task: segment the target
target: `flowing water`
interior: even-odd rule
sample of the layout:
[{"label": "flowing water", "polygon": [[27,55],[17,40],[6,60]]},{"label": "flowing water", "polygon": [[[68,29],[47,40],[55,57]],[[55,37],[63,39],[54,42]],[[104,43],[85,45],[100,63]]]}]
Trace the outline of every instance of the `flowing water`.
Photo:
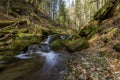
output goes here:
[{"label": "flowing water", "polygon": [[[19,53],[21,54],[15,56],[15,58],[20,59],[20,61],[15,64],[13,65],[17,65],[16,64],[18,65],[16,66],[11,67],[10,69],[4,71],[0,74],[1,76],[0,75],[0,80],[61,80],[61,79],[64,75],[66,71],[65,61],[61,55],[62,54],[59,54],[51,50],[50,43],[50,42],[52,38],[51,34],[45,41],[41,42],[41,45],[28,46],[28,47],[27,51],[23,51]],[[24,68],[21,69],[22,66],[25,66],[25,70]],[[10,72],[11,70],[11,68],[13,68],[13,70],[14,71]],[[20,75],[21,76],[16,76],[15,75],[16,72],[16,75]],[[16,77],[12,77],[11,79],[11,76],[14,76]],[[21,65],[19,65],[19,62],[20,62]],[[9,72],[10,74],[6,73]],[[16,67],[18,66],[19,67],[18,68]],[[15,71],[16,68],[17,71]],[[21,72],[22,70],[23,72],[23,73]],[[5,77],[8,76],[8,78]],[[14,68],[15,67],[15,69]]]}]

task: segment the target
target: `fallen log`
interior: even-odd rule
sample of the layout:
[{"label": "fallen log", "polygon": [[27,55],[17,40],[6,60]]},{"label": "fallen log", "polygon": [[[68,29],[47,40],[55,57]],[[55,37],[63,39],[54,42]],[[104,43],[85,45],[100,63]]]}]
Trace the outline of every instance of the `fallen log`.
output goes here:
[{"label": "fallen log", "polygon": [[0,32],[1,32],[9,28],[13,27],[18,23],[14,23],[14,24],[1,28],[0,27]]},{"label": "fallen log", "polygon": [[0,21],[0,27],[3,28],[3,27],[11,25],[16,23],[17,22],[19,24],[27,24],[27,20],[25,19],[20,19],[22,20],[10,21],[11,20],[7,21]]},{"label": "fallen log", "polygon": [[120,4],[120,0],[111,0],[107,2],[94,16],[95,21],[96,20],[100,20],[101,21],[110,17],[113,16],[114,12],[114,11],[119,4]]},{"label": "fallen log", "polygon": [[5,37],[0,38],[0,41],[4,40],[6,38],[13,33],[9,33],[4,36]]}]

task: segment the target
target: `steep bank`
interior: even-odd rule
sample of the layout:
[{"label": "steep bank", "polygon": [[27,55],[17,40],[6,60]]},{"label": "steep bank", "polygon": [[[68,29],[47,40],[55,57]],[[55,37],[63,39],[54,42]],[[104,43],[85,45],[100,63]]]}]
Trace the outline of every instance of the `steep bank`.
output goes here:
[{"label": "steep bank", "polygon": [[[23,49],[27,46],[33,44],[39,44],[41,40],[42,40],[46,37],[52,33],[60,33],[63,31],[57,28],[61,28],[61,26],[56,24],[48,17],[43,12],[43,11],[35,7],[34,4],[24,0],[10,0],[9,4],[8,6],[8,2],[5,0],[1,0],[0,5],[0,38],[0,51],[1,57],[2,59],[2,55],[13,55],[17,53]],[[65,30],[64,28],[63,30]],[[64,34],[64,31],[63,32]]]},{"label": "steep bank", "polygon": [[[119,80],[120,78],[119,79],[120,71],[119,73],[120,56],[119,52],[120,48],[120,39],[119,35],[120,31],[120,14],[107,18],[109,19],[104,18],[103,21],[99,20],[97,22],[97,20],[90,22],[90,24],[86,26],[78,33],[71,29],[61,27],[61,26],[56,24],[54,25],[52,21],[41,11],[43,10],[38,9],[28,2],[24,0],[11,0],[14,2],[10,2],[11,5],[8,10],[8,8],[6,8],[7,4],[4,0],[0,3],[1,14],[0,19],[1,19],[0,26],[0,58],[4,60],[6,59],[14,61],[15,60],[10,57],[18,53],[26,47],[30,45],[38,44],[47,36],[51,34],[55,34],[53,36],[53,41],[51,44],[52,48],[56,50],[62,50],[62,53],[66,53],[71,55],[70,56],[68,62],[68,73],[67,71],[65,78],[64,76],[64,80],[107,80],[105,79],[111,80],[109,79],[115,80]],[[0,63],[0,70],[2,70],[5,68],[3,64],[1,65]],[[35,62],[28,64],[26,68],[33,64]],[[16,70],[24,70],[24,68],[18,67],[21,68]],[[18,72],[18,74],[24,76],[23,74]],[[31,66],[31,69],[35,67],[36,66]],[[6,77],[3,73],[3,75],[5,79]]]},{"label": "steep bank", "polygon": [[109,18],[104,20],[100,23],[99,23],[96,21],[91,22],[91,23],[81,30],[79,34],[82,36],[87,38],[90,45],[88,49],[85,49],[81,51],[77,51],[73,53],[72,54],[70,59],[68,63],[68,72],[64,78],[63,80],[119,80],[120,78],[120,43],[120,15],[118,12],[117,14]]}]

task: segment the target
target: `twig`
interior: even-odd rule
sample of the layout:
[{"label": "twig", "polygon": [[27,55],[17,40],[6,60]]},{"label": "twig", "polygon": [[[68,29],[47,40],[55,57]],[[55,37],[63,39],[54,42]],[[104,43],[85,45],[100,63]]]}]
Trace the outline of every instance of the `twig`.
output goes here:
[{"label": "twig", "polygon": [[11,33],[7,34],[3,37],[1,39],[0,37],[0,41],[1,41],[8,37]]},{"label": "twig", "polygon": [[5,27],[4,28],[0,28],[0,31],[7,29],[16,25],[17,23],[17,22],[13,24]]}]

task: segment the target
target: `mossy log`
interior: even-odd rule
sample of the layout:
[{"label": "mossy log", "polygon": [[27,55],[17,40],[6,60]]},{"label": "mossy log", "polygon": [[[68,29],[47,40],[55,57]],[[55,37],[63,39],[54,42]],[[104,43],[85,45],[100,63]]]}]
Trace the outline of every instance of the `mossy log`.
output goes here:
[{"label": "mossy log", "polygon": [[92,23],[90,23],[90,24],[86,26],[82,29],[81,30],[79,33],[80,36],[83,37],[84,37],[89,40],[91,38],[101,29],[101,27],[96,26]]},{"label": "mossy log", "polygon": [[10,35],[12,34],[10,32],[8,35],[7,33],[4,37],[0,38],[0,41],[4,40],[6,38]]},{"label": "mossy log", "polygon": [[10,21],[11,20],[7,21],[0,21],[0,26],[5,27],[3,26],[8,26],[16,23],[21,24],[26,24],[27,22],[27,20],[25,19],[20,19],[22,20]]},{"label": "mossy log", "polygon": [[114,11],[119,4],[120,4],[120,0],[111,0],[105,4],[94,16],[95,21],[96,20],[100,20],[101,21],[112,16],[113,16],[114,12]]}]

